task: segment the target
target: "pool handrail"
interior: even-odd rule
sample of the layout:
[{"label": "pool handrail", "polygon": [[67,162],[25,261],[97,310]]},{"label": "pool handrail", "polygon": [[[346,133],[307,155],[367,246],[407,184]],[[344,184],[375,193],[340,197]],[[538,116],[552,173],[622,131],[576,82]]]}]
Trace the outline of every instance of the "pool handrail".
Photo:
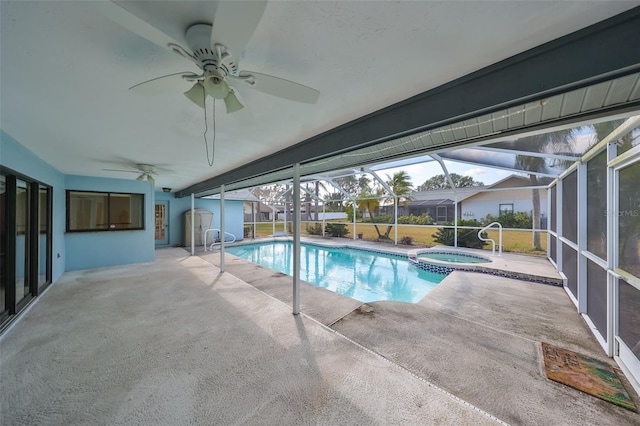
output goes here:
[{"label": "pool handrail", "polygon": [[[203,237],[204,245],[204,250],[206,253],[207,249],[207,233],[210,232],[215,232],[217,231],[219,236],[221,230],[216,228],[212,228],[204,231]],[[225,242],[227,242],[232,243],[236,241],[236,238],[234,234],[224,231],[225,237]],[[210,250],[213,250],[213,246],[216,244],[220,244],[222,242],[220,241],[215,241],[214,237],[214,242],[210,244]],[[226,241],[226,236],[230,236],[232,237],[231,241]]]},{"label": "pool handrail", "polygon": [[501,256],[502,252],[502,225],[498,222],[493,222],[478,231],[478,237],[481,241],[490,242],[492,243],[492,256],[495,256],[495,240],[488,238],[483,238],[481,234],[488,229],[496,225],[498,226],[499,230],[499,252],[498,256]]}]

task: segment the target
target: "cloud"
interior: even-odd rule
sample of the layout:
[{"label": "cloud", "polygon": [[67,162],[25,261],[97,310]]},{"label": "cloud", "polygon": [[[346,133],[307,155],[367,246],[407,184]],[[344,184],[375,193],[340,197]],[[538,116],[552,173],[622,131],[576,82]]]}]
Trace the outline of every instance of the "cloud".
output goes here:
[{"label": "cloud", "polygon": [[478,176],[487,175],[488,171],[484,168],[477,167],[477,168],[468,169],[463,172],[464,177],[465,176],[474,177]]}]

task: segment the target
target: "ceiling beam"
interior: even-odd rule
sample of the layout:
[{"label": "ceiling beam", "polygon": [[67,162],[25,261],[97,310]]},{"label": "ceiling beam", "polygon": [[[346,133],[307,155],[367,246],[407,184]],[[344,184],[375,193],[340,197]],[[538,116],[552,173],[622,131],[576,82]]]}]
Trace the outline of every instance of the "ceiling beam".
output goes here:
[{"label": "ceiling beam", "polygon": [[176,198],[209,191],[220,186],[292,167],[297,163],[305,163],[423,131],[580,88],[640,71],[640,6],[623,13],[529,50],[365,116],[242,166],[177,191]]}]

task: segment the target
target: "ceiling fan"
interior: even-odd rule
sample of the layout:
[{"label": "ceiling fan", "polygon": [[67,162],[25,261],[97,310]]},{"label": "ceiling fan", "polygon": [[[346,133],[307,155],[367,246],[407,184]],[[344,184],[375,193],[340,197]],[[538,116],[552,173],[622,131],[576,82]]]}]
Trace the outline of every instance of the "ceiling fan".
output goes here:
[{"label": "ceiling fan", "polygon": [[155,166],[150,164],[136,164],[131,166],[131,169],[101,169],[104,171],[111,171],[120,172],[135,173],[140,175],[135,179],[138,181],[143,181],[145,180],[151,183],[155,183],[155,179],[153,176],[158,176],[157,170]]},{"label": "ceiling fan", "polygon": [[212,24],[206,23],[196,23],[187,28],[185,36],[188,50],[176,43],[167,43],[167,47],[181,56],[195,63],[199,69],[198,73],[187,71],[158,77],[132,86],[130,90],[143,94],[152,94],[165,93],[169,90],[175,90],[175,80],[183,80],[193,83],[191,89],[183,93],[187,98],[204,109],[207,96],[224,101],[227,113],[232,113],[243,109],[244,105],[232,83],[240,87],[248,87],[271,95],[298,102],[313,104],[318,100],[320,94],[317,90],[295,82],[269,75],[252,71],[239,70],[238,57],[233,55],[240,55],[259,23],[266,7],[266,1],[221,1],[217,6]]}]

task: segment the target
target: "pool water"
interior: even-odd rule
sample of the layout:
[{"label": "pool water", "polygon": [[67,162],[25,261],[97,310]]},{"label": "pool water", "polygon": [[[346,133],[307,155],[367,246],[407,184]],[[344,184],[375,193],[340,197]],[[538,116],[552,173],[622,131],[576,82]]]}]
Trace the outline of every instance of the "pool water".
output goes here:
[{"label": "pool water", "polygon": [[460,253],[433,252],[435,253],[419,253],[419,259],[429,259],[446,262],[455,263],[487,263],[492,262],[488,259],[486,259],[479,256],[473,256]]},{"label": "pool water", "polygon": [[[300,279],[315,285],[363,302],[386,300],[414,303],[421,299],[447,276],[414,268],[406,258],[379,253],[347,248],[330,248],[307,244],[301,244],[301,262]],[[250,244],[225,248],[226,252],[262,266],[290,275],[293,269],[293,248],[291,242],[269,242],[271,243]]]}]

